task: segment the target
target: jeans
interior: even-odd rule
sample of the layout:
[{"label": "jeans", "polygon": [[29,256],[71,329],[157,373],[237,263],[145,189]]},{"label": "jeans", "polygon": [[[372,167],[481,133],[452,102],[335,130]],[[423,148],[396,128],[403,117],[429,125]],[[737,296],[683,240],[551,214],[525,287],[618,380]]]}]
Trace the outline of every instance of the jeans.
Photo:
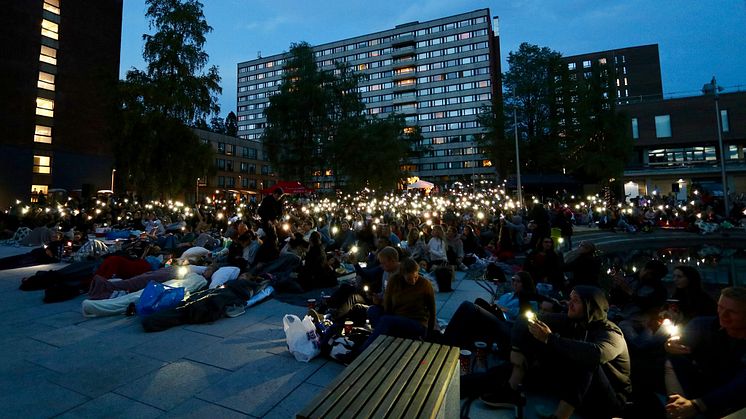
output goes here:
[{"label": "jeans", "polygon": [[472,348],[474,341],[480,341],[497,343],[499,348],[509,349],[510,342],[512,323],[501,318],[477,304],[465,301],[458,308],[449,322],[443,335],[443,339],[444,343],[452,346],[457,346],[463,348]]},{"label": "jeans", "polygon": [[384,335],[402,338],[417,339],[424,338],[427,332],[426,327],[419,322],[402,316],[390,315],[382,315],[378,321],[372,333],[360,348],[359,352],[364,351],[379,335]]}]

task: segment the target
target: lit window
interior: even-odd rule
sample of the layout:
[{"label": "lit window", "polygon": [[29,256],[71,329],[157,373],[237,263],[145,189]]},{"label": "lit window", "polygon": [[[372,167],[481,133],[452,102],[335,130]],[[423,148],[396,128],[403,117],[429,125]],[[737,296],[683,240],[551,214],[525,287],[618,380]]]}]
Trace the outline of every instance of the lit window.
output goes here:
[{"label": "lit window", "polygon": [[36,125],[35,128],[34,142],[44,143],[51,144],[52,142],[52,128],[48,126]]},{"label": "lit window", "polygon": [[56,56],[57,54],[57,50],[48,46],[42,45],[40,54],[39,59],[41,62],[45,62],[53,65],[57,64]]},{"label": "lit window", "polygon": [[46,195],[48,192],[48,185],[31,185],[31,192],[34,193],[32,192],[42,193]]},{"label": "lit window", "polygon": [[632,138],[635,139],[639,139],[639,135],[638,120],[637,118],[633,118],[631,119],[632,133]]},{"label": "lit window", "polygon": [[59,4],[59,0],[44,0],[44,4],[43,6],[44,10],[46,10],[54,14],[59,15],[60,13]]},{"label": "lit window", "polygon": [[576,63],[568,63],[568,70],[575,70],[576,68]]},{"label": "lit window", "polygon": [[41,71],[40,70],[38,80],[37,87],[40,88],[53,91],[55,90],[55,75]]},{"label": "lit window", "polygon": [[662,115],[660,116],[655,116],[656,136],[658,138],[666,138],[671,137],[670,115]]},{"label": "lit window", "polygon": [[729,132],[728,110],[720,110],[721,126],[722,132],[726,133]]},{"label": "lit window", "polygon": [[584,60],[583,63],[583,68],[587,68],[591,67],[592,63],[591,64],[591,60]]},{"label": "lit window", "polygon": [[47,156],[34,155],[34,163],[33,172],[41,174],[51,174],[51,157]]},{"label": "lit window", "polygon": [[607,64],[607,62],[606,58],[601,58],[598,60],[599,64],[603,65]]},{"label": "lit window", "polygon": [[51,117],[55,116],[54,115],[54,100],[37,97],[36,102],[36,115]]},{"label": "lit window", "polygon": [[58,24],[53,22],[43,18],[42,23],[41,35],[57,40],[58,38]]}]

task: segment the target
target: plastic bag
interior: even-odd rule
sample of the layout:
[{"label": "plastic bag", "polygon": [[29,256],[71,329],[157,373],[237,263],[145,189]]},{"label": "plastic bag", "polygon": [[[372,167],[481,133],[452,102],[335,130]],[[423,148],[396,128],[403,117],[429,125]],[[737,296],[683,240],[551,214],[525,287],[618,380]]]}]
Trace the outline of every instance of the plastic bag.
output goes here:
[{"label": "plastic bag", "polygon": [[320,353],[320,343],[316,328],[308,315],[301,321],[298,316],[288,314],[284,316],[283,321],[284,328],[288,348],[297,361],[308,362]]},{"label": "plastic bag", "polygon": [[136,311],[138,315],[144,316],[152,314],[156,312],[166,310],[176,306],[185,298],[185,289],[182,287],[171,287],[151,280],[144,289],[136,305]]}]

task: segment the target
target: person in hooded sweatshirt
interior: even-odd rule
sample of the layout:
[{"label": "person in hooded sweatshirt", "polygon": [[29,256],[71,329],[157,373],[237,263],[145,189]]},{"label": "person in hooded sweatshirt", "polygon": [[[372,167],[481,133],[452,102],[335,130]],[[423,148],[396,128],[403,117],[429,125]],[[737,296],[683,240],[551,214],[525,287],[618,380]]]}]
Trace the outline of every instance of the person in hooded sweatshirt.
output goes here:
[{"label": "person in hooded sweatshirt", "polygon": [[560,400],[551,417],[569,418],[575,410],[586,417],[606,418],[620,415],[631,395],[630,358],[622,332],[616,325],[607,319],[608,302],[602,289],[591,286],[577,286],[571,291],[567,314],[549,313],[536,317],[524,316],[514,325],[510,360],[513,366],[507,387],[481,397],[487,405],[498,407],[520,406],[525,402],[518,388],[525,383],[529,389],[538,387],[549,391]]}]

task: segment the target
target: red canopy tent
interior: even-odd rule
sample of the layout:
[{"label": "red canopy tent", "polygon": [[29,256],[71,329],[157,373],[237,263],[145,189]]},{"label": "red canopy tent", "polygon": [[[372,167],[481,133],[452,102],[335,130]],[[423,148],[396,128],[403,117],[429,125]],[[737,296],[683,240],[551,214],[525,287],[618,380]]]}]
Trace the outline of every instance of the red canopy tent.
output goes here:
[{"label": "red canopy tent", "polygon": [[261,191],[264,194],[271,194],[274,190],[278,188],[282,188],[283,192],[287,194],[298,194],[309,193],[313,192],[313,190],[304,186],[300,182],[296,181],[280,181],[274,185]]}]

